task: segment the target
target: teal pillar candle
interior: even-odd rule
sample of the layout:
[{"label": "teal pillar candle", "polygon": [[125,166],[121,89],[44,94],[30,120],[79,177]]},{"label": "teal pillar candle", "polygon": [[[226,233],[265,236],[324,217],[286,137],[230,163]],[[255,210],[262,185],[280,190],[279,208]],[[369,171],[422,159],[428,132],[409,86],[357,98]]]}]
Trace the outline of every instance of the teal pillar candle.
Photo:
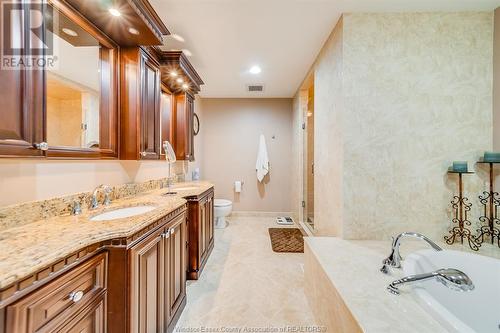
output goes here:
[{"label": "teal pillar candle", "polygon": [[485,152],[484,155],[484,159],[482,159],[486,162],[500,162],[500,152]]},{"label": "teal pillar candle", "polygon": [[467,161],[454,161],[452,165],[452,170],[455,172],[468,172],[468,165]]}]

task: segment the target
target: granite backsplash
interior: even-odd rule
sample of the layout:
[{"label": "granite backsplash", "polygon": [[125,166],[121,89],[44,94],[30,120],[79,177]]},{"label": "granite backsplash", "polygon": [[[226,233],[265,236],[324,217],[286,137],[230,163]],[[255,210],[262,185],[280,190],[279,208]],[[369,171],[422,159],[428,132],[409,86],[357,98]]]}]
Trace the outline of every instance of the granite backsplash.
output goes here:
[{"label": "granite backsplash", "polygon": [[[61,197],[44,200],[29,202],[2,207],[0,207],[0,230],[2,230],[57,216],[70,214],[70,213],[75,202],[80,203],[82,210],[86,210],[90,206],[92,191],[87,192],[82,192]],[[114,200],[165,187],[167,184],[167,178],[163,178],[139,183],[130,183],[113,186],[110,198]],[[99,190],[98,197],[99,202],[103,202],[103,193]],[[183,181],[183,179],[177,179],[177,181]]]}]

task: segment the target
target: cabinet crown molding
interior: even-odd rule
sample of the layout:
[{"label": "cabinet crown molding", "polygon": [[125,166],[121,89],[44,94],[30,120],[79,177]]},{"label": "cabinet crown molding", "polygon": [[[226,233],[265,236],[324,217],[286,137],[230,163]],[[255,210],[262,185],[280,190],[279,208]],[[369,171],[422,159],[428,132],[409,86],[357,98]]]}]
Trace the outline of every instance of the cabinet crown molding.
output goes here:
[{"label": "cabinet crown molding", "polygon": [[195,96],[200,90],[200,86],[204,84],[202,79],[186,56],[182,51],[166,51],[162,50],[158,47],[154,47],[153,51],[159,59],[160,63],[162,82],[167,85],[172,92],[176,93],[183,92],[182,86],[177,83],[174,78],[170,75],[172,70],[176,71],[180,77],[184,79],[185,83],[188,83],[190,87],[188,92]]}]

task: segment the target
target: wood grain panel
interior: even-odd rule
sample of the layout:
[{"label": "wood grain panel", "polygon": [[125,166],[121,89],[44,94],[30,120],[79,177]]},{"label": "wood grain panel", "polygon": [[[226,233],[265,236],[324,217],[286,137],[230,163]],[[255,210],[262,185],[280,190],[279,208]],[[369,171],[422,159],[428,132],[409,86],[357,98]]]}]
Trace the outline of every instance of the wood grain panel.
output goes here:
[{"label": "wood grain panel", "polygon": [[[87,261],[73,270],[41,288],[28,296],[13,304],[7,307],[6,311],[7,315],[7,321],[6,323],[7,331],[18,332],[49,332],[73,315],[81,311],[82,307],[96,297],[101,294],[106,290],[106,264],[107,256],[105,252]],[[79,300],[75,302],[69,296],[74,292],[83,292],[83,297]]]}]

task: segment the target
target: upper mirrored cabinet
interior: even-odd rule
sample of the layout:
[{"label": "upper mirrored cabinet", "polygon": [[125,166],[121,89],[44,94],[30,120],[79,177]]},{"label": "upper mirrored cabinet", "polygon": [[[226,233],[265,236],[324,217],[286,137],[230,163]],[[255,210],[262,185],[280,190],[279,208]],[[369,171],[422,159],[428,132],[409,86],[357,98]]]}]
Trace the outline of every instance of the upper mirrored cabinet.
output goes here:
[{"label": "upper mirrored cabinet", "polygon": [[100,144],[100,112],[100,83],[101,79],[100,52],[101,46],[98,40],[61,12],[47,17],[51,22],[47,26],[47,37],[53,41],[54,53],[58,55],[57,67],[48,69],[46,79],[46,106],[47,128],[47,141],[50,146],[60,146],[90,148],[99,148]]},{"label": "upper mirrored cabinet", "polygon": [[46,123],[46,141],[49,147],[48,156],[63,157],[67,156],[78,157],[117,157],[117,83],[116,79],[117,71],[117,48],[114,43],[70,7],[58,3],[57,7],[48,5],[45,16],[45,38],[52,42],[53,52],[57,57],[54,66],[46,67],[45,84],[46,97],[45,101]]}]

